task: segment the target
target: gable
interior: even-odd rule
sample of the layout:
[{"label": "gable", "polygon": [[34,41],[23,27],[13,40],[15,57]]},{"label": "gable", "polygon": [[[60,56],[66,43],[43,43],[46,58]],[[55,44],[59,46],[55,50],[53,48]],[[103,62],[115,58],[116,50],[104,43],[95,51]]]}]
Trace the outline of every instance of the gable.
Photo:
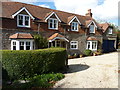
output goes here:
[{"label": "gable", "polygon": [[31,15],[33,14],[29,14],[31,13],[24,7],[23,8],[19,10],[11,16],[13,17],[13,18],[19,14],[23,14],[21,13],[29,15],[32,19],[36,19]]},{"label": "gable", "polygon": [[86,26],[89,27],[91,26],[89,25],[94,25],[97,29],[97,26],[95,22],[93,21],[92,21]]},{"label": "gable", "polygon": [[55,12],[53,12],[49,14],[45,19],[46,22],[49,18],[55,18],[60,22],[62,21],[60,19]]},{"label": "gable", "polygon": [[69,25],[73,22],[78,22],[80,25],[81,23],[75,15],[68,23]]}]

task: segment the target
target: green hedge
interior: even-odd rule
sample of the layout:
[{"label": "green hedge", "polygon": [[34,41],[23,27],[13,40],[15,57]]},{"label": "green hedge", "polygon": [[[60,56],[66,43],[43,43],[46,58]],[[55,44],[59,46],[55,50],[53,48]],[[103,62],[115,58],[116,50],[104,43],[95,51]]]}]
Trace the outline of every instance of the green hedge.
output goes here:
[{"label": "green hedge", "polygon": [[40,74],[53,72],[57,72],[61,70],[65,67],[65,65],[67,58],[67,53],[65,49],[61,48],[48,48],[50,49],[34,50],[28,50],[24,51],[24,50],[15,51],[7,50],[3,50],[2,55],[2,63],[3,67],[7,72],[11,80],[12,79],[22,79],[20,78],[24,79],[25,78],[34,76],[36,74]]},{"label": "green hedge", "polygon": [[92,51],[87,49],[85,50],[84,51],[84,55],[89,56],[92,54]]}]

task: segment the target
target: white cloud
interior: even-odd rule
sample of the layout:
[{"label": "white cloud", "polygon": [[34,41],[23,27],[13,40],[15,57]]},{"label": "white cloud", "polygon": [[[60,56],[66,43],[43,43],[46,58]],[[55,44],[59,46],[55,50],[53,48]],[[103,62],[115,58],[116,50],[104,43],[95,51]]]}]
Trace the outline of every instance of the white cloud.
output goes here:
[{"label": "white cloud", "polygon": [[54,0],[55,5],[57,10],[60,10],[74,13],[82,15],[86,15],[84,14],[86,13],[88,9],[92,9],[93,17],[99,19],[106,20],[113,19],[117,19],[118,15],[118,1],[120,0],[102,0],[104,1],[100,4],[99,5],[100,1],[98,0]]},{"label": "white cloud", "polygon": [[44,4],[42,5],[38,5],[42,7],[50,8],[50,6]]}]

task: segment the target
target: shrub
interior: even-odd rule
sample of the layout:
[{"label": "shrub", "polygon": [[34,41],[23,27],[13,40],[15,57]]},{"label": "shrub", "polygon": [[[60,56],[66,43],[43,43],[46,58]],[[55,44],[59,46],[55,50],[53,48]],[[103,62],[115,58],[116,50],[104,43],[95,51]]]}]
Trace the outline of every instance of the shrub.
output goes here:
[{"label": "shrub", "polygon": [[89,56],[91,55],[92,51],[87,49],[87,50],[84,51],[84,55]]},{"label": "shrub", "polygon": [[66,66],[67,54],[66,50],[63,48],[48,48],[50,49],[36,50],[29,50],[23,51],[25,50],[15,51],[7,50],[3,50],[2,65],[3,67],[7,72],[11,80],[12,79],[19,79],[23,78],[23,79],[27,77],[31,77],[35,75],[36,74],[40,74],[52,72],[57,72],[61,70]]},{"label": "shrub", "polygon": [[40,35],[34,35],[35,44],[38,50],[39,49],[47,48],[48,44],[48,42],[47,38],[44,37]]},{"label": "shrub", "polygon": [[47,74],[37,75],[31,78],[27,79],[29,82],[23,83],[17,82],[19,81],[14,81],[12,85],[6,85],[2,87],[6,90],[11,89],[12,90],[13,88],[13,90],[17,88],[20,89],[24,89],[29,90],[30,89],[31,90],[31,88],[40,88],[38,89],[43,88],[47,88],[52,87],[55,83],[55,82],[64,78],[65,77],[64,74],[60,73],[55,73],[57,74],[51,73],[52,74]]}]

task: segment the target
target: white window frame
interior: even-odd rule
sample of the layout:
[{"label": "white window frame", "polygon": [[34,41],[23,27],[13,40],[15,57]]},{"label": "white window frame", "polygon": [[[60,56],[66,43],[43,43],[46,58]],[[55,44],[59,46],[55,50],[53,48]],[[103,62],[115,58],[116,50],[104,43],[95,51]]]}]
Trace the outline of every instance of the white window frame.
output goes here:
[{"label": "white window frame", "polygon": [[113,29],[111,28],[108,29],[108,34],[113,34]]},{"label": "white window frame", "polygon": [[[58,29],[58,20],[54,18],[49,18],[48,23],[48,29],[54,29],[57,30]],[[57,23],[56,24],[56,28],[54,28],[54,21],[56,21]],[[50,26],[50,20],[52,20],[52,28]]]},{"label": "white window frame", "polygon": [[16,50],[20,50],[20,42],[24,42],[24,50],[26,50],[26,42],[30,42],[30,50],[33,50],[34,48],[33,49],[34,45],[33,44],[34,40],[11,40],[11,50],[13,50],[13,42],[16,42]]},{"label": "white window frame", "polygon": [[[78,41],[71,41],[70,44],[70,49],[78,49]],[[76,46],[76,48],[72,48],[72,45],[77,45]],[[75,44],[75,43],[76,43],[77,44]]]},{"label": "white window frame", "polygon": [[[85,48],[93,51],[97,50],[98,46],[98,41],[91,41],[87,41],[87,48]],[[97,43],[96,44],[96,48],[94,49],[92,48],[93,42]],[[88,42],[90,44],[90,48],[88,48]]]},{"label": "white window frame", "polygon": [[[13,46],[15,46],[17,49],[16,41],[12,41],[11,44],[11,50],[13,50]],[[15,44],[16,45],[13,44],[14,42]]]},{"label": "white window frame", "polygon": [[[94,25],[90,25],[89,30],[90,33],[95,33],[95,27]],[[93,32],[91,32],[91,26],[93,26],[94,28]]]},{"label": "white window frame", "polygon": [[[19,14],[17,16],[17,26],[20,27],[25,27],[30,28],[30,16],[29,15]],[[19,16],[23,16],[23,25],[19,25]],[[25,18],[26,16],[29,17],[28,25],[29,26],[25,25]]]},{"label": "white window frame", "polygon": [[[78,26],[78,22],[72,22],[71,25],[71,31],[78,31]],[[74,28],[74,29],[72,28],[73,26]],[[77,23],[77,28],[76,26]],[[77,29],[75,29],[76,27]]]}]

